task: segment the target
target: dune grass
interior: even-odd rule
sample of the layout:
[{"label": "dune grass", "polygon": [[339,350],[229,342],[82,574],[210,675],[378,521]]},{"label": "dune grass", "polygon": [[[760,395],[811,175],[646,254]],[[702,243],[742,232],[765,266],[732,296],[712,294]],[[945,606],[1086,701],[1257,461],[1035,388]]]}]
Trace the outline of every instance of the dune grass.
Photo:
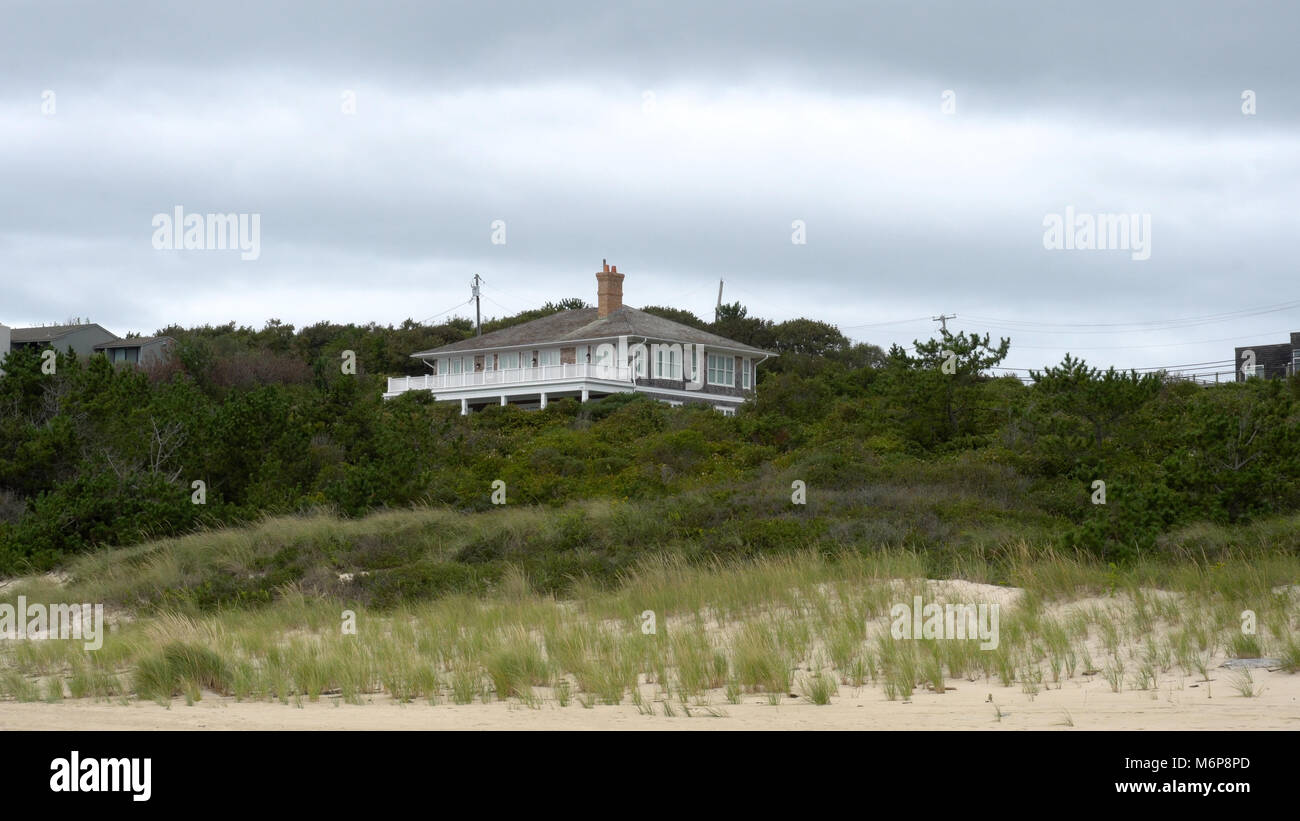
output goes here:
[{"label": "dune grass", "polygon": [[[289,704],[329,698],[360,705],[378,696],[444,707],[508,699],[528,707],[633,704],[645,715],[703,715],[751,697],[776,705],[793,694],[814,705],[828,704],[842,686],[877,688],[882,699],[908,701],[923,693],[943,694],[951,682],[985,680],[1032,695],[1078,676],[1102,675],[1113,691],[1156,690],[1176,675],[1207,679],[1220,657],[1278,657],[1284,669],[1296,671],[1300,558],[1287,550],[1253,543],[1249,527],[1222,532],[1212,561],[1200,557],[1211,530],[1196,529],[1197,548],[1144,557],[1117,569],[1080,553],[1022,543],[946,557],[941,566],[969,582],[1016,586],[1020,595],[1002,614],[998,649],[984,652],[974,640],[896,641],[889,632],[891,606],[921,595],[931,602],[950,594],[927,580],[937,569],[934,556],[905,548],[852,545],[744,558],[693,555],[689,549],[650,551],[605,579],[576,573],[561,586],[535,575],[536,565],[504,562],[466,587],[448,586],[435,595],[368,600],[354,584],[360,567],[415,561],[435,576],[437,567],[476,567],[457,560],[469,543],[527,544],[535,533],[563,530],[556,521],[575,512],[529,509],[492,519],[486,531],[474,531],[467,516],[437,510],[394,512],[343,522],[327,516],[292,517],[83,557],[72,565],[65,583],[44,576],[7,587],[0,601],[107,602],[116,628],[94,652],[75,641],[0,641],[0,697],[21,701],[75,698],[197,701],[208,694]],[[223,576],[260,573],[261,594],[200,608],[201,597]],[[582,511],[603,528],[626,520],[630,509],[601,504]],[[1257,633],[1242,633],[1241,613],[1256,613]],[[347,566],[354,580],[339,580],[334,572]],[[281,579],[274,567],[297,569]]]}]

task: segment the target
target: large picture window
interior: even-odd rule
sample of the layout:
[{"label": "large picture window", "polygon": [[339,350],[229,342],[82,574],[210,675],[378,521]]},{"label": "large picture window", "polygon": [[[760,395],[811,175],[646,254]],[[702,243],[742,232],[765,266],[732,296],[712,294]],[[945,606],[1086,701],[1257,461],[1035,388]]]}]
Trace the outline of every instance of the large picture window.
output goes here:
[{"label": "large picture window", "polygon": [[707,379],[709,384],[728,387],[733,387],[735,383],[734,364],[734,357],[727,355],[709,354],[707,360]]},{"label": "large picture window", "polygon": [[752,361],[747,358],[742,361],[742,387],[747,390],[752,387]]}]

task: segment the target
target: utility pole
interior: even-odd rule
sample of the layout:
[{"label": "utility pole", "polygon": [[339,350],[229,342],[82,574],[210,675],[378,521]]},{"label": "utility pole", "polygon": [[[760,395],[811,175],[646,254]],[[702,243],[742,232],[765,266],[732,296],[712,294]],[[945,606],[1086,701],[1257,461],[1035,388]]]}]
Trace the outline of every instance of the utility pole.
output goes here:
[{"label": "utility pole", "polygon": [[476,306],[476,335],[481,337],[481,316],[480,293],[480,284],[481,280],[480,276],[476,274],[472,284],[472,293]]},{"label": "utility pole", "polygon": [[941,330],[944,336],[948,335],[946,324],[946,319],[955,319],[957,315],[941,315],[937,317],[932,317],[932,321],[937,321],[941,323]]},{"label": "utility pole", "polygon": [[724,280],[720,278],[717,302],[715,309],[715,321],[717,321],[720,315],[720,310],[722,302],[723,284]]}]

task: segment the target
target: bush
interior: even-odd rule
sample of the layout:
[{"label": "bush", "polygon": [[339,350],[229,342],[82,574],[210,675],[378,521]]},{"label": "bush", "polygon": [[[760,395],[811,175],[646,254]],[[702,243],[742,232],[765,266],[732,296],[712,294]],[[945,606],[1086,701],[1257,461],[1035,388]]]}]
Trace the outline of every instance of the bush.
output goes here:
[{"label": "bush", "polygon": [[174,642],[164,647],[161,652],[141,660],[134,675],[134,686],[138,698],[164,701],[184,693],[194,700],[199,700],[201,690],[205,689],[224,695],[230,693],[231,674],[228,665],[218,654],[209,648],[180,642]]}]

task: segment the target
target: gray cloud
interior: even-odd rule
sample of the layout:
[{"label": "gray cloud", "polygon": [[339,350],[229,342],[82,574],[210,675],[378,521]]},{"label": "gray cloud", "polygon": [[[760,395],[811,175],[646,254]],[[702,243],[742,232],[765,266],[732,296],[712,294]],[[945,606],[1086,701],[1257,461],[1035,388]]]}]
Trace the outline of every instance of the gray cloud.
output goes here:
[{"label": "gray cloud", "polygon": [[[708,314],[721,276],[731,298],[777,320],[803,314],[828,319],[879,345],[930,335],[929,314],[957,312],[957,327],[1012,335],[1014,367],[1036,367],[1072,350],[1098,363],[1140,367],[1230,358],[1232,346],[1300,325],[1296,310],[1200,325],[1099,328],[1294,302],[1294,197],[1300,173],[1293,35],[1299,13],[1286,4],[1095,4],[1083,9],[970,3],[679,4],[383,4],[231,3],[203,11],[169,4],[17,4],[0,33],[0,269],[6,271],[0,321],[15,324],[88,315],[115,330],[151,330],[169,323],[422,319],[465,300],[473,273],[487,277],[488,310],[501,314],[567,296],[594,297],[594,271],[603,257],[620,265],[631,304],[672,304]],[[150,218],[178,204],[188,212],[261,213],[262,257],[251,263],[228,251],[154,251]],[[1139,263],[1122,251],[1045,251],[1042,218],[1065,210],[1151,214],[1152,258]],[[790,244],[793,220],[807,222],[808,244]],[[1241,114],[1242,90],[1258,94],[1258,114]],[[495,219],[507,222],[506,246],[488,241]],[[340,112],[343,91],[356,92],[356,115]],[[940,112],[943,90],[956,91],[956,113]],[[43,90],[56,92],[57,113],[41,113]]]}]

